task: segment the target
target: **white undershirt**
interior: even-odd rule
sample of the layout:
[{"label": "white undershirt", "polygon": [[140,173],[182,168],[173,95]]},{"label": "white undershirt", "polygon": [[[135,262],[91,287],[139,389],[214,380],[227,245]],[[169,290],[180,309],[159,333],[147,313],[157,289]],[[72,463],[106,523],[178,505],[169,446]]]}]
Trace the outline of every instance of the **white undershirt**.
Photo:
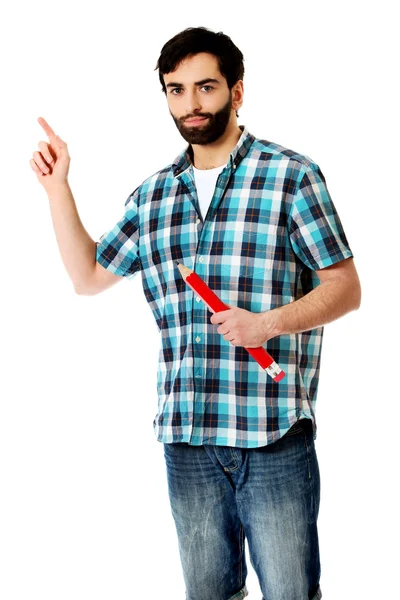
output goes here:
[{"label": "white undershirt", "polygon": [[194,174],[196,187],[200,210],[200,211],[204,221],[206,215],[214,193],[217,179],[220,172],[224,169],[226,165],[222,165],[212,169],[198,169],[192,165]]}]

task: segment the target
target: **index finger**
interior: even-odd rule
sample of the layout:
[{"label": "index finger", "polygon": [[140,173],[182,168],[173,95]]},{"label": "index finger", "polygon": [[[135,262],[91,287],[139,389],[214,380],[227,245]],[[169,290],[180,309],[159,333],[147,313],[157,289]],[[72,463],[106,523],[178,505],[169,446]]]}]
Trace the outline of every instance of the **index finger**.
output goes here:
[{"label": "index finger", "polygon": [[40,125],[41,125],[51,141],[52,141],[52,138],[55,142],[56,135],[52,128],[49,125],[44,118],[40,117],[37,119]]}]

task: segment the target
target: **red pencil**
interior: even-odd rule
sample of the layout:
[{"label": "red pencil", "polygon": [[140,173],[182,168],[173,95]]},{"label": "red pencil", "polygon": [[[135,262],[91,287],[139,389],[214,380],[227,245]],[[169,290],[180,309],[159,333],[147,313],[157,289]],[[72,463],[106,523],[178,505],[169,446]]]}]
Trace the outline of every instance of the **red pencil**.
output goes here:
[{"label": "red pencil", "polygon": [[[207,305],[211,312],[220,312],[229,309],[220,299],[194,271],[182,264],[176,261],[180,273],[185,281],[202,300]],[[274,360],[268,352],[262,346],[254,348],[245,348],[249,353],[270,376],[277,382],[281,380],[285,377],[285,373]]]}]

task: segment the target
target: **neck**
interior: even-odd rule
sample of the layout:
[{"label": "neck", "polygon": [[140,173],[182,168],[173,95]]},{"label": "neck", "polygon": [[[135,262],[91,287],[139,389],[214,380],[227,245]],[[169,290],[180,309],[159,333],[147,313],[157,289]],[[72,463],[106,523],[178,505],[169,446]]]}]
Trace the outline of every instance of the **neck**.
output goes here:
[{"label": "neck", "polygon": [[229,126],[229,124],[223,135],[213,143],[205,145],[192,144],[191,147],[193,154],[192,161],[195,167],[203,170],[215,168],[226,164],[231,152],[236,145],[239,139],[242,134],[242,130],[236,125]]}]

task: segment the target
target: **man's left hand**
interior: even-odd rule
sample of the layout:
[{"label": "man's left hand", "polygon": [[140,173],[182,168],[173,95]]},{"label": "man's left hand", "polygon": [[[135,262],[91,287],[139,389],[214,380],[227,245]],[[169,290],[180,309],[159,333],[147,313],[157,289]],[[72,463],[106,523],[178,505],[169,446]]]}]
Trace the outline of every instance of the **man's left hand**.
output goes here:
[{"label": "man's left hand", "polygon": [[211,323],[220,325],[217,329],[218,333],[224,336],[225,341],[230,341],[233,346],[241,346],[249,348],[259,347],[274,336],[278,335],[274,319],[270,317],[272,311],[258,313],[254,313],[244,309],[226,304],[231,308],[214,314],[210,318]]}]

